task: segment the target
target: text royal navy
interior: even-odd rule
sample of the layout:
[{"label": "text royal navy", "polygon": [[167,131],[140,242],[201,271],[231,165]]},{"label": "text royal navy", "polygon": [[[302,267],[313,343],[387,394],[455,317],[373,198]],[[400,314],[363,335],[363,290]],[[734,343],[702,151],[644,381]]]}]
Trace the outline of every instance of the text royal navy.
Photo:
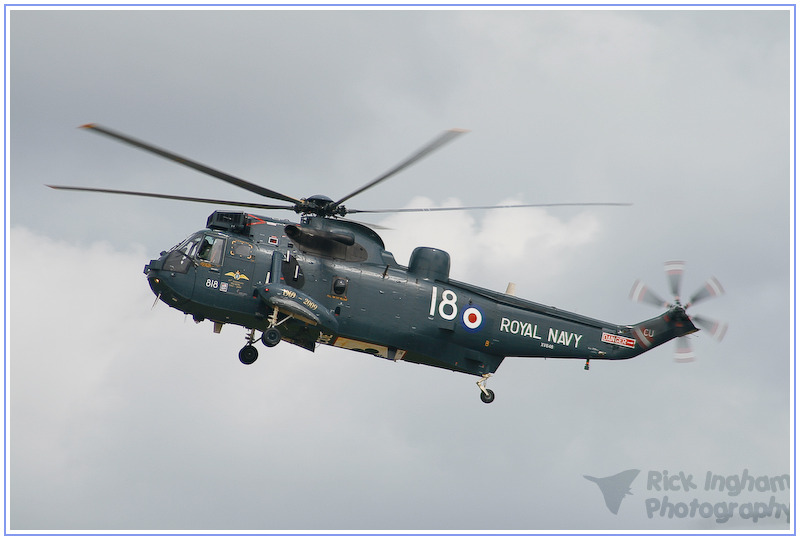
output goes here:
[{"label": "text royal navy", "polygon": [[[539,340],[543,340],[544,330],[540,336],[538,325],[504,317],[501,320],[499,331]],[[578,348],[583,335],[554,328],[549,328],[546,333],[546,341],[557,344]]]}]

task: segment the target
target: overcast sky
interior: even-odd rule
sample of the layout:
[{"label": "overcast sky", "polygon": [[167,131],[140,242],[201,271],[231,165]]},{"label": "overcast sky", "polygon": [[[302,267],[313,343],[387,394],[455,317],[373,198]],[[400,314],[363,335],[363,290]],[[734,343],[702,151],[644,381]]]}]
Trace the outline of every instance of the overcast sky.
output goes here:
[{"label": "overcast sky", "polygon": [[[790,502],[788,490],[725,492],[703,490],[706,474],[777,477],[792,470],[791,267],[792,12],[786,9],[606,10],[41,10],[13,9],[7,17],[8,202],[8,443],[7,530],[541,530],[778,529],[790,526],[774,507],[757,521],[745,509]],[[236,359],[246,331],[229,325],[219,334],[154,300],[141,269],[148,261],[203,226],[214,205],[51,191],[44,184],[68,184],[249,201],[255,195],[75,127],[96,121],[297,198],[323,193],[335,199],[376,177],[447,128],[467,128],[470,132],[394,179],[347,202],[355,208],[566,202],[630,202],[634,206],[372,216],[389,250],[405,265],[413,247],[426,244],[452,253],[452,277],[501,291],[513,280],[521,297],[624,325],[655,316],[657,310],[627,299],[637,277],[665,296],[664,260],[686,259],[685,297],[714,274],[728,294],[689,310],[731,325],[722,344],[702,332],[691,337],[698,362],[675,364],[672,343],[625,362],[595,362],[587,373],[581,360],[506,359],[488,385],[498,396],[490,406],[480,401],[474,377],[320,346],[314,354],[283,343],[246,367]],[[615,515],[593,481],[631,469],[640,470]],[[662,472],[693,477],[696,489],[663,492],[648,480]],[[694,516],[661,516],[652,502],[689,505],[697,499]],[[735,508],[728,520],[700,514],[721,505]]]}]

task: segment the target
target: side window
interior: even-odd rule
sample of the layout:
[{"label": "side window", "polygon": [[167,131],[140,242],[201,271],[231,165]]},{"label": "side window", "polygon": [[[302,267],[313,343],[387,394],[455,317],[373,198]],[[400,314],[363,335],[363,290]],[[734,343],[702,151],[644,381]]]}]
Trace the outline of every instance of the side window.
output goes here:
[{"label": "side window", "polygon": [[347,291],[348,279],[341,277],[335,277],[332,284],[332,293],[337,296],[341,297],[345,295]]},{"label": "side window", "polygon": [[210,265],[217,266],[221,265],[224,246],[224,239],[210,235],[204,235],[199,245],[197,256],[199,260],[208,262]]},{"label": "side window", "polygon": [[231,242],[229,252],[230,255],[241,259],[250,260],[254,260],[253,249],[253,245],[247,242],[242,241],[233,239]]}]

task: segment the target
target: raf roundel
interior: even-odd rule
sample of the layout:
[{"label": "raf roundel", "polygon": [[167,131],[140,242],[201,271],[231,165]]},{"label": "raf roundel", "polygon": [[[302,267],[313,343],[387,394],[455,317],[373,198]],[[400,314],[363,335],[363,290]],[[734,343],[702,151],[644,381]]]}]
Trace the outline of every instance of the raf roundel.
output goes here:
[{"label": "raf roundel", "polygon": [[473,332],[479,330],[483,322],[483,314],[477,306],[473,305],[465,309],[462,314],[462,323],[467,330]]}]

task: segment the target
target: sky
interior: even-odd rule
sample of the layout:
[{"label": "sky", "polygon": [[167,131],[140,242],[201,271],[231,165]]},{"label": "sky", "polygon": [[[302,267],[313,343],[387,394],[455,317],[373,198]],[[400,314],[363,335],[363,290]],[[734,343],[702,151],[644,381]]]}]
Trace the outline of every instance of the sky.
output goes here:
[{"label": "sky", "polygon": [[[767,481],[793,472],[793,171],[793,11],[786,8],[740,9],[227,9],[15,9],[6,8],[6,531],[27,531],[727,531],[788,529],[791,492]],[[283,343],[246,367],[237,360],[245,329],[226,325],[220,334],[155,301],[142,272],[145,263],[203,226],[214,205],[49,190],[45,184],[63,184],[250,201],[255,195],[77,127],[92,121],[105,125],[288,195],[341,197],[383,173],[447,128],[471,131],[386,183],[347,201],[354,208],[624,201],[632,206],[557,208],[368,216],[401,265],[420,244],[451,253],[451,277],[502,292],[513,281],[521,297],[623,325],[654,317],[658,310],[627,298],[637,278],[665,297],[664,261],[686,260],[685,297],[716,275],[727,294],[689,310],[730,325],[720,344],[701,332],[690,338],[698,361],[676,364],[671,342],[627,362],[594,362],[587,373],[581,360],[506,359],[487,385],[497,394],[491,406],[480,402],[476,377],[319,346],[315,354]],[[593,480],[639,470],[615,514]],[[725,478],[727,490],[707,489],[706,475]],[[260,213],[291,220],[293,213]]]}]

